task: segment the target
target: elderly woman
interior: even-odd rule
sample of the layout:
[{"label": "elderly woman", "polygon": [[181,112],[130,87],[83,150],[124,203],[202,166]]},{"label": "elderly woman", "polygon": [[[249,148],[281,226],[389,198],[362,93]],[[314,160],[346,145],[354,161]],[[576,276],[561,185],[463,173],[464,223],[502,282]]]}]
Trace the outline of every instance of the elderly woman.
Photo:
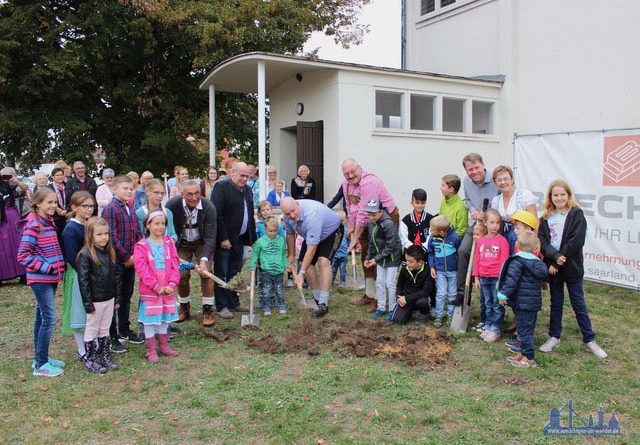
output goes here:
[{"label": "elderly woman", "polygon": [[135,190],[134,199],[134,207],[136,210],[146,204],[146,187],[150,180],[154,178],[153,174],[149,171],[144,171],[140,177],[140,186]]},{"label": "elderly woman", "polygon": [[316,185],[314,179],[310,175],[310,169],[305,165],[300,165],[298,169],[297,176],[291,182],[291,196],[295,199],[316,199]]},{"label": "elderly woman", "polygon": [[114,170],[110,168],[105,168],[102,173],[102,178],[104,183],[97,188],[96,193],[96,200],[98,207],[98,216],[102,216],[103,211],[108,204],[112,201],[113,197],[113,183],[115,174]]},{"label": "elderly woman", "polygon": [[502,234],[507,238],[512,251],[517,239],[513,225],[509,219],[515,212],[522,210],[528,211],[537,218],[536,199],[534,195],[529,191],[516,188],[514,184],[513,173],[512,168],[505,166],[497,166],[493,172],[493,179],[500,193],[491,200],[491,208],[496,209],[501,215],[503,222]]},{"label": "elderly woman", "polygon": [[277,171],[275,167],[271,166],[269,166],[267,170],[267,193],[276,188],[278,178],[277,177]]},{"label": "elderly woman", "polygon": [[37,192],[37,190],[43,187],[46,187],[48,183],[48,179],[47,175],[40,171],[35,174],[34,181],[35,185],[32,191],[30,198],[31,200],[31,196]]},{"label": "elderly woman", "polygon": [[283,197],[289,196],[289,192],[284,191],[285,180],[277,180],[275,189],[270,191],[267,197],[267,201],[270,203],[273,208],[280,208],[280,203]]},{"label": "elderly woman", "polygon": [[2,245],[3,253],[0,257],[0,281],[5,280],[9,280],[19,276],[22,278],[25,274],[25,268],[17,262],[17,252],[20,239],[16,226],[20,218],[19,213],[16,207],[16,198],[25,193],[28,187],[26,183],[20,182],[17,178],[15,169],[8,167],[4,167],[0,172],[0,245]]}]

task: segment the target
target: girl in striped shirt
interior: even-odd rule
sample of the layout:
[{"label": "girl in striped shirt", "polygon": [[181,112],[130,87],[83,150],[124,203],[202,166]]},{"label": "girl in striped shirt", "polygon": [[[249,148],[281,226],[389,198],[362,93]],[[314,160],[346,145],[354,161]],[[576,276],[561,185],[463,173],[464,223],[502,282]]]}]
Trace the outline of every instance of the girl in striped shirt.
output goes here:
[{"label": "girl in striped shirt", "polygon": [[40,376],[55,377],[63,374],[64,362],[50,358],[48,354],[50,340],[57,316],[55,307],[54,296],[58,283],[63,280],[65,264],[57,236],[56,227],[53,219],[58,203],[56,193],[51,189],[42,187],[34,195],[32,201],[32,212],[18,224],[18,229],[23,234],[18,249],[17,260],[26,268],[27,276],[27,283],[31,288],[35,296],[37,304],[35,313],[34,334],[34,342],[35,358],[32,364],[33,375]]}]

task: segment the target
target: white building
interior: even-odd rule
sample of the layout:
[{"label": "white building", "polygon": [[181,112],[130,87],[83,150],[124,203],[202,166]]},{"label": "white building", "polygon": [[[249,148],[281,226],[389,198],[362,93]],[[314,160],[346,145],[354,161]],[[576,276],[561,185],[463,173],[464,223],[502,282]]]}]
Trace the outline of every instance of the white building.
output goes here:
[{"label": "white building", "polygon": [[[270,109],[268,135],[271,162],[287,182],[296,175],[296,166],[308,163],[323,192],[324,203],[334,195],[342,178],[340,163],[350,156],[384,180],[402,212],[408,211],[411,189],[422,186],[429,194],[428,210],[438,210],[440,177],[449,173],[464,174],[460,161],[468,151],[482,154],[487,165],[514,164],[513,145],[515,134],[560,132],[639,127],[640,89],[635,75],[640,69],[636,23],[640,16],[640,2],[619,1],[517,0],[405,0],[403,70],[383,68],[262,53],[244,54],[228,59],[215,68],[200,85],[209,91],[212,106],[216,90],[259,93],[259,113],[263,113],[267,96]],[[267,128],[260,129],[260,153],[264,152]],[[211,142],[215,133],[215,122],[211,122]]]}]

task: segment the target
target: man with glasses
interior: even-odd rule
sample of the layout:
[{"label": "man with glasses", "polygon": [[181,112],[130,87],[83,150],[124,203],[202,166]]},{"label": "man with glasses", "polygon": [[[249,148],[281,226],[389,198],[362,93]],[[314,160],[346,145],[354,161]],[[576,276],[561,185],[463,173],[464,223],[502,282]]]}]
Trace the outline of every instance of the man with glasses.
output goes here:
[{"label": "man with glasses", "polygon": [[[178,238],[177,247],[178,256],[183,260],[196,262],[196,271],[205,270],[211,272],[211,259],[216,249],[216,240],[217,224],[216,209],[208,199],[201,197],[199,181],[191,179],[184,181],[182,196],[178,196],[171,199],[166,203],[166,208],[172,212],[174,228]],[[203,314],[203,327],[210,327],[215,323],[213,309],[214,300],[213,293],[214,281],[201,274],[201,283]],[[180,282],[178,286],[179,319],[178,324],[190,318],[190,271],[186,270],[180,272]]]},{"label": "man with glasses", "polygon": [[[250,175],[249,168],[244,162],[237,162],[231,167],[229,180],[216,181],[210,198],[216,207],[218,222],[217,226],[218,232],[217,240],[218,244],[215,254],[214,270],[216,275],[224,281],[228,281],[241,271],[242,266],[244,246],[252,246],[256,239],[256,235],[254,219],[253,194],[247,183]],[[240,304],[237,292],[215,286],[216,308],[220,317],[229,319],[234,317],[232,311],[248,311],[247,307]]]}]

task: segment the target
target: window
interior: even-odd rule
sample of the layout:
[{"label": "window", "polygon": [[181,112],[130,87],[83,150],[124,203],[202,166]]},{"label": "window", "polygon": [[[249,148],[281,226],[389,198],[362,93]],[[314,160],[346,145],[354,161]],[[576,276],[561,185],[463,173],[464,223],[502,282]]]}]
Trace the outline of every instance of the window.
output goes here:
[{"label": "window", "polygon": [[422,95],[411,94],[410,101],[410,129],[415,130],[425,130],[434,131],[434,113],[435,97]]},{"label": "window", "polygon": [[440,7],[444,7],[452,4],[456,2],[456,0],[441,0],[440,5]]},{"label": "window", "polygon": [[494,134],[493,121],[493,111],[494,103],[474,100],[472,103],[472,132],[478,134],[487,134],[491,135]]},{"label": "window", "polygon": [[465,99],[443,98],[442,105],[442,121],[443,131],[448,132],[464,132],[464,111]]},{"label": "window", "polygon": [[435,0],[421,0],[421,15],[424,15],[434,11],[435,9]]},{"label": "window", "polygon": [[376,91],[375,102],[376,115],[375,118],[375,126],[378,128],[390,128],[401,129],[403,128],[402,115],[402,107],[403,93],[384,91]]}]

